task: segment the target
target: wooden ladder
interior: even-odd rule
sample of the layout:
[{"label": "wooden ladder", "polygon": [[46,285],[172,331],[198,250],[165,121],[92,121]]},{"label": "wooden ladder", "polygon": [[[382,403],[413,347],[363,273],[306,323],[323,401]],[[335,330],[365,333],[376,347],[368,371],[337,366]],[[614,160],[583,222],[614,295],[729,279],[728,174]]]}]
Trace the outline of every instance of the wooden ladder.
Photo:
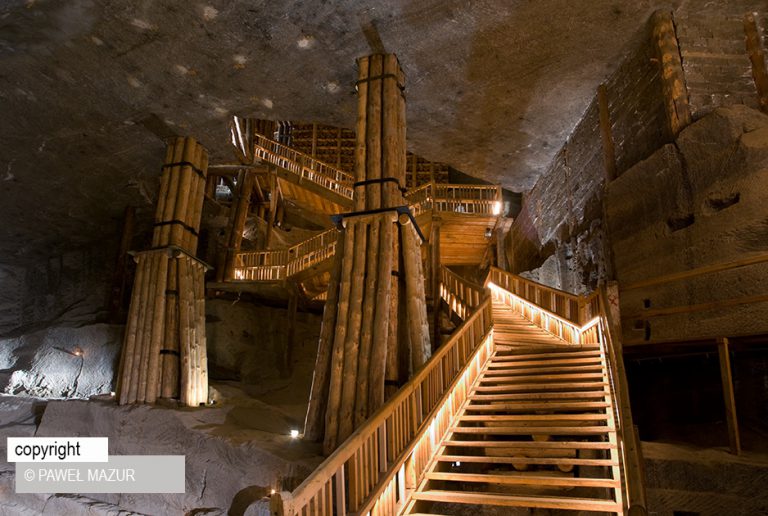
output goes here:
[{"label": "wooden ladder", "polygon": [[507,506],[505,514],[531,513],[524,509],[557,509],[575,511],[622,513],[621,475],[617,445],[617,435],[605,356],[597,345],[590,347],[569,344],[534,325],[504,304],[493,302],[495,352],[473,386],[405,509],[405,514],[483,514],[482,506]]}]

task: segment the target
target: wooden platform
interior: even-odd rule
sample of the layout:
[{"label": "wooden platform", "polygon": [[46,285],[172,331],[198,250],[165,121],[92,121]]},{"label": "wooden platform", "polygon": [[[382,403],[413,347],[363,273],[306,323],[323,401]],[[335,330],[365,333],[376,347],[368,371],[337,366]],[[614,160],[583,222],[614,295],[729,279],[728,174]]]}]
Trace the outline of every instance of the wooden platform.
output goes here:
[{"label": "wooden platform", "polygon": [[442,442],[423,480],[412,495],[405,514],[470,514],[473,507],[491,506],[618,513],[622,511],[617,441],[605,361],[599,349],[573,346],[535,326],[504,305],[495,305],[493,313],[496,352],[470,391],[468,398]]}]

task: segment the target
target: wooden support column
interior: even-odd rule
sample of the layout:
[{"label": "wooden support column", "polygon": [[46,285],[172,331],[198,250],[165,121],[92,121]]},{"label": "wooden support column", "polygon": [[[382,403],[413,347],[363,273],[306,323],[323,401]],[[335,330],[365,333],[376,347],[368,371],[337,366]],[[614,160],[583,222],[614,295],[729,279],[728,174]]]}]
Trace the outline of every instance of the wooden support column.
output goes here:
[{"label": "wooden support column", "polygon": [[[408,357],[407,371],[421,366],[430,355],[429,338],[419,240],[408,216],[398,224],[398,208],[405,204],[401,191],[405,181],[405,104],[402,92],[404,77],[396,56],[379,54],[358,59],[358,115],[356,129],[354,207],[356,213],[346,214],[341,222],[343,237],[328,294],[312,391],[305,427],[305,438],[322,439],[325,453],[330,453],[385,402],[385,383],[394,373],[399,380],[401,359]],[[407,327],[412,349],[400,350],[399,331]],[[402,297],[401,286],[393,272],[404,273],[407,279],[402,285],[406,294]],[[401,315],[403,297],[410,309]],[[350,484],[350,494],[356,485]]]},{"label": "wooden support column", "polygon": [[662,93],[667,116],[667,128],[671,138],[675,138],[681,130],[691,123],[691,114],[685,78],[679,46],[671,11],[659,10],[652,15],[652,39],[660,68],[662,87]]},{"label": "wooden support column", "polygon": [[131,206],[127,206],[124,211],[122,222],[121,237],[119,245],[117,257],[113,274],[109,306],[109,320],[113,323],[118,323],[123,321],[124,315],[124,299],[127,285],[128,275],[128,252],[130,249],[134,233],[135,219],[135,207]]},{"label": "wooden support column", "polygon": [[239,252],[242,244],[243,234],[250,209],[251,196],[254,186],[255,176],[254,172],[247,170],[243,170],[239,173],[237,188],[230,212],[226,238],[227,238],[226,260],[221,271],[217,271],[217,281],[231,281],[234,277],[234,272],[237,253]]},{"label": "wooden support column", "polygon": [[729,351],[729,342],[727,338],[721,338],[717,340],[719,359],[721,379],[723,390],[731,453],[739,456],[741,449],[740,438],[739,434],[737,416]]},{"label": "wooden support column", "polygon": [[755,83],[760,108],[764,113],[768,113],[768,71],[766,67],[766,58],[763,48],[763,41],[760,35],[760,30],[757,24],[755,13],[747,13],[744,17],[744,27],[746,39],[746,48],[751,62],[753,78]]},{"label": "wooden support column", "polygon": [[299,293],[297,284],[291,284],[289,291],[289,297],[287,311],[287,330],[282,357],[281,370],[283,377],[290,377],[292,370],[292,362],[295,337],[295,329],[298,307]]},{"label": "wooden support column", "polygon": [[277,185],[278,181],[275,168],[270,166],[269,173],[270,195],[270,201],[268,217],[265,240],[265,249],[269,249],[271,244],[273,229],[273,227],[276,221],[278,196]]},{"label": "wooden support column", "polygon": [[617,175],[614,140],[612,134],[612,124],[610,118],[609,106],[607,88],[603,82],[598,88],[598,96],[599,122],[603,152],[603,158],[605,171],[606,181],[609,182],[615,179]]},{"label": "wooden support column", "polygon": [[162,176],[153,237],[153,250],[136,253],[137,268],[118,374],[118,400],[120,404],[153,403],[160,397],[175,398],[187,406],[197,406],[208,401],[204,284],[205,266],[194,257],[206,185],[207,151],[192,138],[176,138],[169,144]]},{"label": "wooden support column", "polygon": [[440,231],[441,219],[433,215],[432,222],[430,240],[430,267],[431,277],[430,286],[433,308],[433,331],[432,350],[435,351],[441,344],[441,334],[440,330],[441,316],[441,302],[440,289],[441,267],[440,244]]}]

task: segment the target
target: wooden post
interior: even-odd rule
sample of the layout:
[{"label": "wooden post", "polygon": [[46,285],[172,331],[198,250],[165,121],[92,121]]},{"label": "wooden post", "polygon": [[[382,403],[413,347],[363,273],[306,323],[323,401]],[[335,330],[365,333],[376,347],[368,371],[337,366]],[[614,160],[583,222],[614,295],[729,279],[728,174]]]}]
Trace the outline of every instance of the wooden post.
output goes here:
[{"label": "wooden post", "polygon": [[760,33],[754,13],[747,13],[744,17],[744,27],[746,38],[746,48],[751,62],[753,78],[755,83],[760,108],[764,113],[768,113],[768,71],[766,68],[766,58],[763,48]]},{"label": "wooden post", "polygon": [[433,306],[433,331],[432,352],[436,351],[441,345],[441,334],[440,330],[441,320],[441,302],[440,289],[441,267],[440,244],[440,231],[441,219],[433,215],[430,240],[431,276],[430,286]]},{"label": "wooden post", "polygon": [[679,46],[671,11],[659,10],[652,15],[652,38],[661,71],[662,93],[667,115],[667,128],[671,138],[675,138],[681,130],[691,123],[691,114]]},{"label": "wooden post", "polygon": [[338,233],[336,250],[324,309],[315,368],[304,430],[304,438],[313,441],[319,440],[323,435],[325,414],[327,403],[334,330],[336,325],[337,305],[339,298],[339,284],[342,266],[342,258],[345,254],[344,244],[345,240],[343,231]]},{"label": "wooden post", "polygon": [[729,353],[729,342],[727,338],[720,338],[717,340],[719,359],[721,379],[723,390],[731,453],[739,456],[741,448],[738,426],[735,399]]},{"label": "wooden post", "polygon": [[270,195],[270,202],[265,241],[265,249],[269,249],[271,244],[273,229],[276,219],[278,194],[277,189],[277,177],[275,167],[270,167],[269,173]]},{"label": "wooden post", "polygon": [[293,283],[290,288],[288,305],[287,310],[287,326],[286,339],[284,344],[283,357],[281,368],[283,377],[290,377],[292,370],[292,360],[295,335],[295,328],[298,305],[298,287]]},{"label": "wooden post", "polygon": [[242,244],[243,234],[250,208],[250,201],[255,175],[252,171],[246,170],[242,170],[239,175],[237,189],[230,212],[229,221],[226,238],[227,238],[226,260],[222,271],[217,273],[217,281],[231,281],[234,277],[235,259],[237,254],[240,250]]},{"label": "wooden post", "polygon": [[113,274],[109,306],[109,321],[114,324],[119,323],[123,319],[124,301],[126,285],[128,273],[128,255],[133,237],[135,221],[135,207],[131,206],[127,206],[124,211],[122,222],[121,237],[115,267]]},{"label": "wooden post", "polygon": [[617,177],[614,139],[612,135],[612,126],[610,116],[607,89],[605,82],[598,87],[598,97],[599,121],[606,181],[609,182]]}]

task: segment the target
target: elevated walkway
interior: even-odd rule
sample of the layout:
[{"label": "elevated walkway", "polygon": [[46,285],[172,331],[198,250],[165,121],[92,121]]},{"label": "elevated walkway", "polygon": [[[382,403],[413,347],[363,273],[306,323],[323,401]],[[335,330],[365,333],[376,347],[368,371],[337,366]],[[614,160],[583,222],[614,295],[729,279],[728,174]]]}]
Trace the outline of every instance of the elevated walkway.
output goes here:
[{"label": "elevated walkway", "polygon": [[[446,265],[479,265],[490,243],[486,232],[495,227],[501,208],[501,189],[497,186],[440,184],[428,184],[407,193],[405,197],[417,222],[425,235],[429,235],[434,216],[441,220],[440,250],[441,262]],[[300,282],[307,282],[317,275],[328,271],[331,260],[335,254],[337,231],[333,227],[287,249],[259,251],[242,251],[235,255],[234,277],[229,281],[235,283],[262,282],[280,282],[290,279]],[[317,292],[316,298],[322,297],[322,285],[318,285],[312,292]]]},{"label": "elevated walkway", "polygon": [[453,273],[442,273],[441,295],[451,311],[465,320],[448,341],[439,348],[425,366],[294,491],[274,494],[271,501],[273,515],[311,515],[482,514],[486,506],[498,507],[595,513],[646,514],[640,458],[629,406],[620,347],[604,290],[587,297],[574,296],[492,268],[483,293],[473,283],[462,284]]}]

